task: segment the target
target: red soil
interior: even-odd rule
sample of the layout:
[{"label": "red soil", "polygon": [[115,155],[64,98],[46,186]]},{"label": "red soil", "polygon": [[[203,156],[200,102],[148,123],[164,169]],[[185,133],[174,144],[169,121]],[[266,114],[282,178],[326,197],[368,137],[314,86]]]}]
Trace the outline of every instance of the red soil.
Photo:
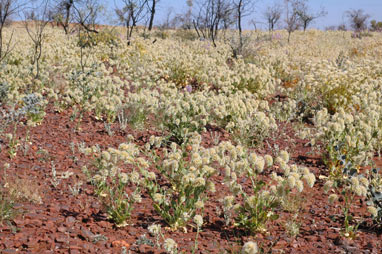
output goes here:
[{"label": "red soil", "polygon": [[[118,124],[111,125],[115,135],[110,136],[105,132],[103,123],[95,120],[91,115],[86,115],[80,126],[81,130],[74,131],[76,123],[70,120],[70,110],[58,113],[48,106],[46,117],[41,125],[30,130],[32,144],[25,155],[19,146],[18,156],[12,160],[7,157],[7,149],[1,149],[0,158],[1,163],[7,162],[11,165],[7,172],[7,182],[14,183],[18,178],[30,185],[30,192],[36,192],[42,197],[42,203],[38,204],[24,200],[18,200],[16,206],[18,213],[16,217],[0,226],[0,250],[4,253],[121,253],[123,246],[132,253],[164,253],[164,249],[157,249],[147,244],[138,245],[137,240],[144,235],[153,241],[153,237],[148,234],[147,227],[156,222],[166,227],[162,219],[156,214],[148,197],[144,193],[142,203],[135,206],[128,227],[116,228],[108,219],[102,206],[80,168],[89,162],[80,153],[72,154],[69,143],[85,142],[87,146],[99,144],[101,148],[114,147],[125,141],[128,134],[132,134],[141,146],[155,132],[151,130],[137,131],[133,130],[119,131]],[[300,232],[296,237],[289,237],[284,228],[285,221],[294,214],[280,211],[281,217],[268,225],[268,232],[262,234],[250,235],[232,227],[225,226],[223,218],[217,214],[218,199],[228,194],[222,183],[222,176],[214,178],[217,190],[206,205],[203,228],[199,238],[199,253],[238,253],[243,243],[250,240],[256,241],[265,253],[381,253],[382,243],[381,231],[372,226],[370,219],[360,226],[356,239],[349,240],[341,236],[342,221],[341,202],[333,205],[329,205],[327,195],[322,191],[323,181],[317,177],[326,173],[319,156],[306,155],[311,149],[304,144],[308,141],[294,137],[292,127],[285,125],[282,129],[291,139],[277,141],[280,148],[288,146],[293,148],[291,161],[308,166],[318,180],[313,189],[304,189],[302,207],[296,222],[301,223]],[[185,253],[191,253],[196,233],[190,226],[187,233],[163,230],[166,237],[172,237]],[[51,161],[54,161],[58,175],[68,171],[74,173],[69,178],[61,180],[56,188],[52,183]],[[364,200],[357,200],[352,210],[356,219],[361,216],[366,217]],[[83,182],[80,193],[76,196],[72,194],[68,186],[74,186],[79,181]],[[210,132],[202,133],[204,146],[212,144]],[[25,137],[26,127],[19,127],[18,136]],[[269,148],[265,146],[258,153],[269,152]],[[0,172],[2,184],[5,180],[4,171]],[[227,133],[223,133],[222,139],[230,138]],[[382,159],[377,162],[382,166]]]}]

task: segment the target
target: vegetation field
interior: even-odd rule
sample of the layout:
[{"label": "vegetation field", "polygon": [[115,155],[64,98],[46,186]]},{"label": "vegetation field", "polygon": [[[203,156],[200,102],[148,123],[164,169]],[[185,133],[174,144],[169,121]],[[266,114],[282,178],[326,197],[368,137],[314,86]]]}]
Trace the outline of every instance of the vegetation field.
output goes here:
[{"label": "vegetation field", "polygon": [[13,37],[14,47],[0,62],[0,253],[322,253],[382,253],[382,177],[380,173],[382,140],[382,33],[370,32],[356,37],[345,31],[294,31],[288,44],[288,32],[283,30],[271,32],[244,31],[240,55],[233,50],[235,31],[226,30],[216,42],[216,48],[209,40],[200,40],[193,30],[138,30],[128,44],[122,27],[102,27],[97,34],[81,31],[66,35],[63,30],[50,24],[46,26],[39,45],[39,24],[29,23],[28,31],[20,22],[4,28],[4,42]]}]

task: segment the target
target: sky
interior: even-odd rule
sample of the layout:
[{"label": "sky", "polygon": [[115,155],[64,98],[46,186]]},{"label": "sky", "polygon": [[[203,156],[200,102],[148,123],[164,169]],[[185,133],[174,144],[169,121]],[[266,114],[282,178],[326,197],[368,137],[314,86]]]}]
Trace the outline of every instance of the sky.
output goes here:
[{"label": "sky", "polygon": [[[311,11],[315,12],[319,11],[322,7],[329,13],[324,17],[322,17],[314,21],[310,28],[314,28],[323,29],[328,26],[337,25],[348,22],[344,14],[347,10],[354,9],[362,9],[371,16],[370,20],[374,19],[382,22],[382,0],[309,0],[308,3]],[[158,5],[157,14],[155,18],[155,25],[161,24],[166,17],[169,10],[172,10],[172,15],[185,13],[187,9],[186,0],[160,0]],[[256,8],[253,14],[245,18],[243,22],[245,29],[253,29],[254,27],[250,21],[254,19],[257,23],[258,28],[263,28],[264,30],[267,26],[264,22],[263,13],[267,6],[271,6],[274,2],[284,4],[284,0],[257,0]],[[120,4],[120,0],[104,0],[109,3],[108,8],[114,9],[115,4]]]}]

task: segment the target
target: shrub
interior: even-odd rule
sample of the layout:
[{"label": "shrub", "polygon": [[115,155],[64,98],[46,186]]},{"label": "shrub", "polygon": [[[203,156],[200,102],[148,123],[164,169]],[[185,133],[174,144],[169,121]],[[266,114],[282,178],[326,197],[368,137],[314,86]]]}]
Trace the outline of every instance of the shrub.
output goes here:
[{"label": "shrub", "polygon": [[367,205],[369,206],[368,209],[369,212],[372,216],[377,225],[382,225],[382,176],[379,168],[373,168],[370,173],[368,179],[368,183],[369,181],[367,196],[368,200]]},{"label": "shrub", "polygon": [[115,30],[105,29],[97,33],[80,33],[77,41],[77,45],[80,47],[84,48],[88,47],[92,47],[103,44],[110,47],[112,46],[117,47],[121,42],[119,35]]},{"label": "shrub", "polygon": [[[135,203],[141,202],[140,188],[141,180],[139,173],[133,169],[138,167],[139,160],[135,160],[138,153],[138,149],[133,143],[123,143],[119,145],[119,149],[110,148],[107,150],[100,152],[97,147],[83,149],[82,152],[88,155],[93,154],[94,157],[91,171],[84,168],[96,189],[96,193],[99,197],[107,211],[109,218],[115,222],[117,226],[123,226],[127,225],[129,219]],[[133,167],[131,173],[121,169],[121,166],[129,167]]]},{"label": "shrub", "polygon": [[[188,142],[179,147],[173,142],[171,146],[171,151],[166,152],[163,161],[155,156],[153,158],[153,165],[160,171],[160,178],[151,172],[142,169],[142,174],[145,178],[145,186],[151,199],[153,200],[153,204],[156,211],[173,229],[181,228],[186,226],[189,220],[195,217],[196,211],[202,209],[207,198],[207,193],[215,191],[210,179],[216,172],[215,168],[210,167],[211,159],[208,153],[202,151],[205,150],[200,146],[201,136],[194,133]],[[147,150],[151,149],[150,143],[148,143]],[[162,179],[161,183],[158,179]]]},{"label": "shrub", "polygon": [[3,192],[0,191],[0,224],[13,218],[14,213],[13,206],[14,206],[13,202],[8,199]]},{"label": "shrub", "polygon": [[[248,154],[239,146],[235,147],[229,144],[223,144],[219,146],[218,154],[226,154],[224,163],[225,167],[225,177],[224,182],[233,194],[222,199],[224,216],[226,224],[230,224],[232,219],[235,221],[234,225],[243,228],[251,233],[262,232],[266,232],[267,222],[278,218],[277,210],[284,207],[288,207],[291,196],[297,197],[303,190],[305,181],[308,187],[312,187],[315,181],[315,176],[306,168],[299,168],[295,165],[288,165],[289,158],[289,154],[284,151],[280,152],[280,156],[275,159],[275,163],[279,165],[284,171],[284,178],[275,173],[271,174],[274,184],[265,183],[260,176],[262,172],[273,165],[273,158],[268,155],[263,157],[254,153]],[[249,180],[251,184],[249,190],[244,190],[242,183],[238,178],[239,176]]]},{"label": "shrub", "polygon": [[0,105],[4,102],[6,101],[8,94],[9,88],[10,88],[7,82],[1,82],[0,85]]},{"label": "shrub", "polygon": [[173,36],[183,41],[192,41],[198,39],[197,35],[193,30],[185,29],[177,29],[174,34]]},{"label": "shrub", "polygon": [[155,30],[153,34],[153,36],[161,39],[168,39],[170,36],[169,32],[165,30],[161,29],[157,30]]}]

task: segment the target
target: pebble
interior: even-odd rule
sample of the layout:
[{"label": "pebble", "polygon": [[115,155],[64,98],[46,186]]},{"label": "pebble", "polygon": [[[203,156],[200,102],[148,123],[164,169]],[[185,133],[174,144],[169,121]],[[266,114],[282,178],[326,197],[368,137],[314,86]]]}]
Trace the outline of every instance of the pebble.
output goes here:
[{"label": "pebble", "polygon": [[81,236],[86,239],[86,240],[90,242],[94,240],[95,238],[95,234],[94,234],[89,230],[87,228],[81,227]]},{"label": "pebble", "polygon": [[70,216],[66,218],[65,221],[65,225],[69,227],[73,226],[75,224],[76,220],[77,219],[72,216]]}]

